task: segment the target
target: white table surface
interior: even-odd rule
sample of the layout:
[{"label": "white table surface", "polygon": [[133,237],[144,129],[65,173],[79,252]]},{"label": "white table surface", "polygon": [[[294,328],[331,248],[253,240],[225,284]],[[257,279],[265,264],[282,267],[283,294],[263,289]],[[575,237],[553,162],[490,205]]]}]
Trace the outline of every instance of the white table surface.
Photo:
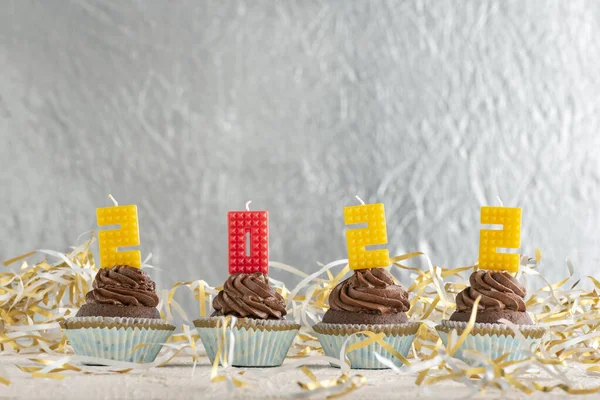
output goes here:
[{"label": "white table surface", "polygon": [[[34,365],[29,359],[38,355],[2,355],[0,361],[12,382],[10,386],[0,386],[0,399],[110,399],[157,399],[238,398],[249,399],[282,398],[283,392],[291,397],[307,394],[297,384],[298,380],[309,381],[301,371],[295,370],[280,371],[272,368],[270,378],[262,378],[259,385],[255,388],[228,391],[226,383],[210,383],[210,366],[206,356],[201,359],[192,376],[192,362],[189,356],[175,358],[167,366],[141,371],[135,371],[125,374],[87,375],[67,373],[64,380],[34,379],[30,375],[19,370],[13,365]],[[421,387],[414,385],[415,375],[400,375],[388,370],[366,371],[352,371],[361,374],[367,378],[366,385],[343,398],[347,399],[412,398],[445,398],[458,397],[467,393],[463,385],[451,381],[434,385],[431,397]],[[582,383],[587,387],[600,385],[600,377],[589,377],[581,367],[576,366],[569,369],[568,375],[573,381]],[[489,398],[518,399],[527,397],[519,391],[511,391],[503,393],[494,390],[476,397],[485,399]],[[310,367],[319,379],[333,378],[339,376],[339,370],[322,365]],[[566,397],[563,391],[555,391],[551,393],[535,393],[530,399],[553,398],[557,399]],[[587,396],[570,396],[574,399],[600,398],[600,394]],[[324,394],[316,394],[311,398],[323,398]]]}]

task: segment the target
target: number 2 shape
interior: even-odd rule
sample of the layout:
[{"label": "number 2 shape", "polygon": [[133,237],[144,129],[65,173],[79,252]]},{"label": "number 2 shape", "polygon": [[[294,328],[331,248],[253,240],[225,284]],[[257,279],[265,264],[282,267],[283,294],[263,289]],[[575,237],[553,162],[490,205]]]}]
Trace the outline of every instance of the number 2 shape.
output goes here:
[{"label": "number 2 shape", "polygon": [[119,225],[119,229],[104,230],[100,230],[98,234],[100,253],[100,264],[101,268],[111,268],[117,265],[127,265],[141,269],[141,255],[140,250],[118,251],[118,247],[135,246],[140,245],[137,206],[135,205],[125,205],[100,208],[97,209],[97,222],[99,227],[111,225]]},{"label": "number 2 shape", "polygon": [[346,225],[367,223],[367,227],[347,230],[346,235],[347,246],[349,265],[352,270],[380,267],[385,267],[389,265],[389,253],[387,249],[367,250],[366,246],[387,244],[387,233],[384,204],[383,203],[344,207],[344,219]]},{"label": "number 2 shape", "polygon": [[518,272],[520,258],[520,254],[498,253],[497,248],[505,248],[518,249],[521,245],[521,208],[493,207],[485,206],[481,208],[481,224],[500,224],[504,227],[500,230],[480,229],[479,266],[481,269],[494,270],[503,270],[511,272]]}]

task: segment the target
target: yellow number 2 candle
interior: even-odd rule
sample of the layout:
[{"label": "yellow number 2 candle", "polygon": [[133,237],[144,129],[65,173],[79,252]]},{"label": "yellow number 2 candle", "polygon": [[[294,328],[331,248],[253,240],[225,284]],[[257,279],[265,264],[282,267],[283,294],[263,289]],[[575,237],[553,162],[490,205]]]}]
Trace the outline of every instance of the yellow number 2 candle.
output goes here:
[{"label": "yellow number 2 candle", "polygon": [[491,207],[485,206],[481,208],[481,224],[499,224],[503,226],[502,230],[481,229],[480,234],[479,261],[479,266],[481,269],[494,270],[503,270],[511,272],[518,271],[520,258],[519,254],[500,253],[496,252],[498,248],[519,248],[521,245],[521,220],[522,212],[521,208]]},{"label": "yellow number 2 candle", "polygon": [[349,265],[352,270],[381,267],[387,267],[390,263],[389,253],[387,249],[367,250],[366,246],[387,244],[387,233],[384,204],[366,204],[355,206],[344,207],[344,219],[346,225],[366,223],[368,227],[347,230],[346,236]]},{"label": "yellow number 2 candle", "polygon": [[101,268],[111,268],[117,265],[128,265],[132,267],[141,268],[141,255],[140,250],[118,251],[119,247],[136,246],[140,244],[138,225],[137,205],[130,205],[120,206],[116,205],[111,207],[98,208],[96,211],[98,226],[119,225],[119,229],[107,230],[100,230],[98,236],[99,240],[100,262]]}]

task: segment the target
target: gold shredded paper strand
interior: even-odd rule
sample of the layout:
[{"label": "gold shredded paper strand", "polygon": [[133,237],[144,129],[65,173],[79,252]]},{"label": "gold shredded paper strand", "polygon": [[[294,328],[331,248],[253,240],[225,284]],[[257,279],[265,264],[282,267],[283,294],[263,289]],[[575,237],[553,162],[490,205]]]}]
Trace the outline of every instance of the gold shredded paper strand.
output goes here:
[{"label": "gold shredded paper strand", "polygon": [[[571,383],[560,369],[573,364],[589,365],[600,363],[600,319],[596,311],[600,308],[600,281],[592,277],[584,278],[593,285],[593,290],[584,290],[582,280],[573,282],[574,266],[567,260],[569,276],[551,285],[540,272],[541,252],[536,248],[535,258],[525,257],[519,276],[541,279],[546,286],[532,292],[526,302],[529,311],[546,331],[537,352],[520,361],[505,361],[507,354],[490,361],[477,352],[465,352],[465,356],[478,361],[480,366],[473,367],[451,357],[474,325],[474,313],[460,336],[450,335],[448,349],[444,349],[434,327],[454,311],[453,299],[458,292],[466,287],[464,274],[477,270],[477,265],[448,269],[433,265],[425,254],[418,252],[392,257],[392,265],[410,274],[412,282],[408,289],[411,299],[410,319],[422,322],[409,356],[403,357],[384,341],[382,335],[371,332],[360,332],[364,339],[345,348],[344,355],[376,341],[405,365],[399,369],[391,360],[376,355],[397,374],[417,373],[416,384],[425,386],[428,391],[437,383],[450,380],[462,383],[475,393],[481,391],[515,389],[527,394],[560,390],[570,394],[587,394],[600,392],[600,387],[580,387]],[[5,266],[24,261],[16,272],[0,272],[0,353],[45,353],[55,355],[62,354],[60,360],[30,359],[35,365],[17,367],[34,378],[63,379],[67,374],[124,373],[167,365],[178,354],[188,354],[196,362],[203,354],[196,344],[198,336],[175,297],[178,288],[187,287],[199,303],[199,314],[206,317],[212,298],[221,288],[211,286],[203,280],[176,283],[166,294],[161,313],[172,318],[175,312],[187,322],[165,345],[160,357],[153,364],[138,364],[101,360],[111,368],[102,370],[84,365],[73,365],[79,362],[93,362],[93,358],[71,355],[66,339],[58,329],[59,322],[72,315],[83,304],[85,294],[90,288],[96,269],[89,247],[94,235],[67,254],[46,250],[39,252],[60,261],[54,264],[44,261],[30,266],[25,260],[38,252],[32,252],[6,261]],[[334,286],[350,272],[345,259],[320,266],[319,271],[309,275],[288,265],[273,262],[270,267],[293,273],[302,278],[300,284],[290,291],[281,282],[271,279],[272,283],[287,301],[289,317],[302,326],[287,357],[298,360],[286,364],[278,369],[298,368],[310,382],[298,382],[300,388],[334,398],[343,396],[363,386],[367,379],[361,375],[351,375],[345,361],[326,358],[310,326],[319,321],[327,307],[327,299]],[[229,381],[234,388],[250,388],[263,376],[258,372],[228,374],[233,337],[225,332],[236,320],[225,318],[216,329],[220,329],[218,356],[211,370],[211,380],[215,383]],[[324,361],[330,362],[343,368],[338,378],[321,380],[305,365]],[[422,255],[428,261],[425,269],[406,266],[403,261]],[[536,380],[541,372],[559,382],[545,385]],[[10,384],[5,371],[0,369],[0,384]],[[600,367],[593,365],[585,370],[591,375],[600,373]],[[337,274],[332,270],[339,266],[343,267]],[[220,370],[219,361],[225,366]]]}]

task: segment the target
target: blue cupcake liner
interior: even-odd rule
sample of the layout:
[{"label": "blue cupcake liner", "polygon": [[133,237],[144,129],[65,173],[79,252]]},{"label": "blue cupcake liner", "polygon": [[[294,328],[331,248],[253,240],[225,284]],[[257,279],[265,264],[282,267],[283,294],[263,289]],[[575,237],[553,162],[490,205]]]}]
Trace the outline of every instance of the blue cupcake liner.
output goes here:
[{"label": "blue cupcake liner", "polygon": [[[224,347],[228,352],[231,345],[229,340],[233,334],[233,352],[232,365],[236,367],[276,367],[282,364],[301,325],[292,322],[276,320],[258,320],[247,318],[240,318],[235,320],[233,327],[227,326]],[[211,363],[214,362],[218,347],[218,341],[222,334],[222,328],[217,328],[217,322],[224,317],[206,317],[194,321],[197,330]],[[219,360],[221,365],[223,360]]]},{"label": "blue cupcake liner", "polygon": [[[507,325],[499,324],[476,323],[473,329],[466,339],[452,356],[470,364],[477,364],[476,360],[465,357],[464,351],[469,350],[476,351],[490,359],[494,359],[508,353],[506,361],[513,361],[528,358],[531,354],[538,346],[545,330],[534,325],[517,325],[524,339],[517,338],[514,333]],[[443,320],[440,325],[435,327],[444,345],[447,346],[449,336],[452,330],[456,331],[456,341],[467,325],[467,322]]]},{"label": "blue cupcake liner", "polygon": [[[142,318],[77,317],[68,319],[62,322],[61,326],[74,351],[78,355],[110,360],[143,363],[150,363],[155,360],[163,345],[169,339],[175,327],[162,320]],[[139,348],[134,351],[135,347],[143,345]]]},{"label": "blue cupcake liner", "polygon": [[[384,341],[389,344],[405,358],[408,354],[420,324],[416,322],[409,322],[404,324],[374,325],[341,324],[319,323],[313,327],[317,337],[326,355],[333,358],[339,359],[341,350],[345,342],[347,347],[351,344],[365,340],[367,336],[355,333],[362,331],[377,333],[385,332]],[[389,360],[399,367],[403,365],[401,361],[395,357],[378,343],[372,343],[367,346],[357,349],[346,354],[352,369],[389,369],[389,367],[378,360],[375,353]]]}]

